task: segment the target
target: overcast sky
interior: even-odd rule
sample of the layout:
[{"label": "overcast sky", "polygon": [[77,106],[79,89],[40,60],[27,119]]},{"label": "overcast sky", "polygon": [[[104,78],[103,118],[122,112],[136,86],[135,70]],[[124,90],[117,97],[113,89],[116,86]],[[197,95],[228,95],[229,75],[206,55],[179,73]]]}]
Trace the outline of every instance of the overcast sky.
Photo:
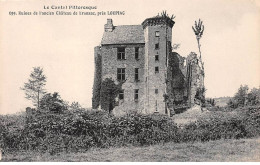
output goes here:
[{"label": "overcast sky", "polygon": [[[24,92],[19,90],[28,79],[31,71],[34,66],[40,66],[44,68],[44,72],[47,77],[47,83],[46,88],[48,92],[59,92],[62,98],[70,102],[77,101],[85,107],[91,107],[92,90],[94,70],[94,47],[100,44],[106,21],[107,18],[112,18],[114,25],[134,25],[141,24],[146,18],[155,16],[163,10],[167,10],[168,13],[176,16],[172,33],[173,35],[172,42],[181,44],[177,52],[181,55],[186,57],[191,51],[198,52],[197,43],[196,39],[191,27],[195,20],[202,19],[205,26],[204,34],[201,40],[201,45],[202,57],[205,64],[206,78],[205,76],[206,94],[207,97],[233,96],[241,84],[247,84],[250,88],[260,86],[260,5],[253,0],[170,0],[166,1],[156,0],[68,0],[8,1],[0,0],[0,102],[0,114],[13,113],[23,111],[27,106],[31,106],[31,102],[24,99]],[[107,15],[99,16],[10,16],[8,11],[43,11],[43,5],[93,5],[97,6],[97,11],[125,11],[125,16],[111,16]]]}]

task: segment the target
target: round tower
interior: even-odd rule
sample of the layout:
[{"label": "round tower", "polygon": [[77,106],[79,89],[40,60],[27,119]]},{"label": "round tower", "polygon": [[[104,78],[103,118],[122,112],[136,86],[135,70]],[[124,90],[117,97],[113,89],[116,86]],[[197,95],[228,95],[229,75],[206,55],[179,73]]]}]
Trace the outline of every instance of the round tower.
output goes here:
[{"label": "round tower", "polygon": [[158,113],[167,114],[166,102],[164,101],[167,96],[166,91],[167,66],[168,60],[167,60],[171,50],[172,32],[172,28],[175,22],[165,14],[161,15],[163,16],[158,16],[145,19],[142,24],[144,30],[145,46],[145,65],[144,69],[145,75],[144,74],[145,81],[145,85],[144,89],[145,94],[144,109],[146,113],[154,113],[152,112]]}]

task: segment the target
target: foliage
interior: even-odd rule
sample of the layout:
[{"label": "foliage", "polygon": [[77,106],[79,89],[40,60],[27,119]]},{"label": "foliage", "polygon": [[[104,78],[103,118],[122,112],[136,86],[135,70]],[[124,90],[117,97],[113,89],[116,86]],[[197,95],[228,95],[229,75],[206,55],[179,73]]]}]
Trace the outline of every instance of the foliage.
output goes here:
[{"label": "foliage", "polygon": [[168,18],[172,20],[174,20],[176,16],[172,15],[170,18],[166,11],[162,11],[160,14],[158,13],[157,17]]},{"label": "foliage", "polygon": [[[46,152],[52,155],[61,152],[72,152],[85,151],[90,148],[97,147],[101,148],[108,147],[126,146],[130,145],[139,146],[149,145],[168,142],[171,141],[176,142],[205,141],[221,139],[236,139],[248,137],[260,136],[260,106],[243,107],[233,111],[224,112],[220,111],[210,112],[208,116],[200,119],[193,123],[188,124],[183,127],[177,127],[173,120],[166,115],[154,114],[147,115],[135,113],[119,117],[113,116],[106,111],[86,110],[82,108],[78,103],[74,102],[71,106],[71,110],[67,110],[67,103],[64,102],[57,93],[52,94],[48,93],[40,100],[40,109],[37,111],[30,108],[26,108],[26,113],[14,116],[0,116],[0,146],[5,152],[22,151],[29,151]],[[120,86],[115,84],[112,80],[106,80],[113,88],[110,87],[105,91],[114,90]]]},{"label": "foliage", "polygon": [[211,106],[215,106],[216,105],[215,100],[216,99],[210,98],[208,99],[206,99],[206,103],[210,105]]},{"label": "foliage", "polygon": [[196,36],[196,37],[200,39],[202,37],[204,30],[204,25],[201,24],[204,22],[199,19],[198,24],[196,20],[195,22],[195,26],[193,27],[192,25],[192,28]]},{"label": "foliage", "polygon": [[74,101],[74,103],[73,101],[69,107],[70,110],[77,110],[82,109],[82,107],[79,103]]},{"label": "foliage", "polygon": [[170,118],[164,115],[149,115],[131,114],[126,116],[118,117],[111,116],[105,111],[90,111],[80,110],[78,111],[66,111],[60,114],[46,111],[36,111],[28,122],[24,124],[24,128],[9,130],[10,126],[1,123],[0,127],[2,131],[1,139],[3,146],[1,146],[5,151],[24,150],[30,150],[42,152],[46,152],[53,154],[60,152],[74,152],[87,150],[92,147],[124,146],[129,144],[138,146],[163,143],[176,139],[175,137],[177,133],[177,127]]},{"label": "foliage", "polygon": [[99,107],[100,103],[100,94],[102,79],[101,75],[102,73],[102,60],[100,55],[98,55],[95,59],[95,72],[93,88],[92,97],[93,95],[92,100],[92,107],[93,109],[97,109]]},{"label": "foliage", "polygon": [[246,99],[248,92],[249,89],[247,85],[243,86],[241,85],[234,97],[234,100],[237,101],[238,106],[244,106],[246,102]]},{"label": "foliage", "polygon": [[260,86],[257,90],[257,88],[250,89],[252,90],[248,93],[248,98],[247,96],[248,100],[248,104],[251,105],[256,105],[260,103]]},{"label": "foliage", "polygon": [[206,118],[202,118],[195,122],[187,125],[182,129],[180,134],[183,141],[205,141],[223,139],[236,139],[252,137],[260,135],[260,107],[247,107],[242,109],[235,113],[233,112],[213,112]]},{"label": "foliage", "polygon": [[40,67],[34,67],[32,73],[30,74],[30,78],[29,78],[27,83],[24,83],[24,87],[22,88],[21,89],[25,91],[25,98],[32,101],[35,106],[39,107],[39,102],[42,95],[45,94],[45,88],[44,88],[46,84],[46,77],[43,73],[43,69]]},{"label": "foliage", "polygon": [[[131,114],[120,117],[110,116],[107,111],[94,111],[96,110],[87,111],[82,109],[75,111],[65,111],[59,114],[51,111],[35,111],[35,113],[24,115],[14,117],[0,116],[0,134],[1,148],[6,152],[10,152],[20,150],[34,151],[41,152],[46,152],[52,155],[61,152],[72,152],[85,151],[93,147],[112,147],[132,145],[137,146],[141,146],[169,142],[169,141],[178,142],[203,141],[222,139],[235,139],[259,136],[260,130],[260,106],[254,106],[250,107],[244,107],[236,111],[226,112],[219,111],[210,113],[207,117],[201,118],[197,121],[186,125],[182,128],[178,128],[171,118],[168,118],[168,116],[156,114],[147,115],[137,114]],[[26,120],[28,115],[32,115],[30,120]]]},{"label": "foliage", "polygon": [[122,87],[122,83],[119,83],[117,86],[115,83],[111,78],[106,78],[101,84],[101,89],[100,93],[101,97],[100,96],[101,108],[104,110],[108,111],[110,113],[114,108],[116,104],[116,100],[115,100],[119,93]]},{"label": "foliage", "polygon": [[229,100],[228,105],[229,107],[234,109],[236,108],[245,106],[250,105],[258,105],[260,102],[260,88],[254,88],[249,92],[248,93],[249,89],[247,85],[241,85],[237,92],[234,96],[234,97]]},{"label": "foliage", "polygon": [[203,106],[204,106],[206,100],[205,99],[205,95],[206,89],[203,87],[199,88],[197,88],[195,96],[196,99],[200,100]]},{"label": "foliage", "polygon": [[49,93],[44,95],[40,101],[40,106],[38,107],[42,110],[46,111],[50,111],[54,112],[59,113],[67,109],[67,107],[65,105],[63,100],[62,100],[57,92],[52,93],[54,94]]},{"label": "foliage", "polygon": [[[195,34],[197,41],[199,50],[200,56],[199,60],[201,65],[203,77],[204,78],[204,73],[205,75],[204,68],[204,62],[202,62],[201,52],[200,47],[201,47],[200,42],[199,42],[203,34],[204,30],[204,25],[202,25],[203,23],[204,22],[199,19],[198,24],[196,20],[195,22],[195,26],[193,27],[192,25],[192,28]],[[203,81],[204,84],[204,79]]]}]

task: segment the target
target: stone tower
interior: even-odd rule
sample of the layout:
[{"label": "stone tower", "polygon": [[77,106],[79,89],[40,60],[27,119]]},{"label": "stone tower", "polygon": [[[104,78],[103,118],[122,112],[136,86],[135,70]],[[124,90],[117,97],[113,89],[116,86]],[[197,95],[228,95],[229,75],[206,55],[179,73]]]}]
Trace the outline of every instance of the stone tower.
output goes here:
[{"label": "stone tower", "polygon": [[142,24],[144,31],[145,46],[144,77],[144,109],[145,113],[152,113],[157,112],[163,114],[168,114],[166,106],[166,102],[164,101],[164,97],[166,93],[166,83],[167,73],[168,57],[171,52],[172,28],[175,22],[167,16],[158,16],[146,19]]}]

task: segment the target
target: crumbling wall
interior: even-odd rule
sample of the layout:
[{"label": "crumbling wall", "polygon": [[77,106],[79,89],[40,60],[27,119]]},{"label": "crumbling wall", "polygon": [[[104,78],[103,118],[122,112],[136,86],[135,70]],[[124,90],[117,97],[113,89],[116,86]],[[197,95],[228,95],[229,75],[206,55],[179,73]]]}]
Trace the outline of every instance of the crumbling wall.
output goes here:
[{"label": "crumbling wall", "polygon": [[[169,56],[168,60],[167,77],[166,81],[167,83],[167,95],[165,96],[165,100],[167,103],[167,107],[172,113],[176,113],[176,111],[178,111],[178,107],[179,108],[183,109],[183,106],[187,108],[193,106],[195,102],[195,98],[197,91],[203,87],[203,75],[202,70],[199,64],[199,61],[196,53],[191,52],[186,59],[175,52],[172,52]],[[185,64],[186,61],[186,66]]]},{"label": "crumbling wall", "polygon": [[179,55],[178,53],[174,52],[172,52],[169,56],[168,60],[167,77],[167,101],[167,107],[171,110],[172,110],[177,106],[183,105],[186,104],[187,100],[186,83],[186,79],[184,74],[183,74],[185,69],[184,68],[184,58]]},{"label": "crumbling wall", "polygon": [[186,60],[186,74],[187,86],[188,102],[191,105],[189,106],[193,106],[195,102],[195,97],[197,90],[203,88],[203,80],[204,82],[203,75],[203,71],[200,66],[199,64],[199,60],[196,53],[192,52],[188,55],[188,56]]}]

